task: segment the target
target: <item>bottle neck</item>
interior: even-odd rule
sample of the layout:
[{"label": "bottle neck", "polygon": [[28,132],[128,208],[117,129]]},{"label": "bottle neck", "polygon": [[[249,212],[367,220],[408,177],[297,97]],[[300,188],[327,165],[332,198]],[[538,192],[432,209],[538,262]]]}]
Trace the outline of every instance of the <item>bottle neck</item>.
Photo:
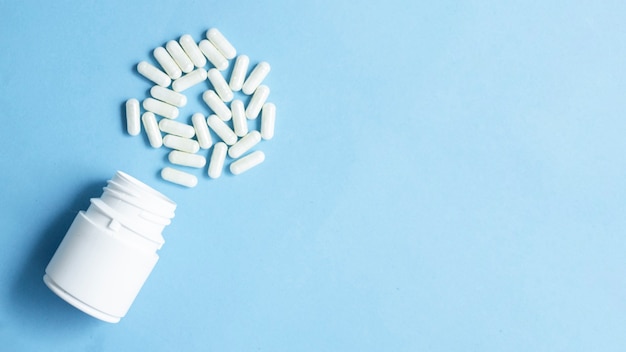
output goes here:
[{"label": "bottle neck", "polygon": [[165,226],[169,225],[174,215],[176,204],[168,198],[152,188],[122,172],[118,171],[103,189],[102,197],[92,199],[91,204],[85,215],[92,221],[109,230],[112,236],[115,236],[134,247],[153,252],[161,248],[164,243],[162,232]]}]

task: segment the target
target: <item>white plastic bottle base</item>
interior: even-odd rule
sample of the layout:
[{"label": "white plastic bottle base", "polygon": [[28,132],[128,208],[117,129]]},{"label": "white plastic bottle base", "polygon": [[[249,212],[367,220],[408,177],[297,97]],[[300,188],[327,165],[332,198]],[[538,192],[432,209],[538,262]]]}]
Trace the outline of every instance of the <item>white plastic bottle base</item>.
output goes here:
[{"label": "white plastic bottle base", "polygon": [[87,314],[100,320],[111,323],[118,323],[121,319],[121,317],[112,316],[104,312],[98,310],[84,303],[67,292],[60,287],[45,273],[43,280],[47,287],[57,295],[68,303]]},{"label": "white plastic bottle base", "polygon": [[79,212],[73,222],[46,269],[43,281],[56,295],[80,310],[100,320],[111,323],[118,323],[126,314],[144,283],[158,260],[157,252],[165,242],[161,233],[165,226],[169,225],[174,215],[176,204],[160,193],[123,172],[118,172],[108,183],[101,197],[91,199],[91,204],[87,210]]}]

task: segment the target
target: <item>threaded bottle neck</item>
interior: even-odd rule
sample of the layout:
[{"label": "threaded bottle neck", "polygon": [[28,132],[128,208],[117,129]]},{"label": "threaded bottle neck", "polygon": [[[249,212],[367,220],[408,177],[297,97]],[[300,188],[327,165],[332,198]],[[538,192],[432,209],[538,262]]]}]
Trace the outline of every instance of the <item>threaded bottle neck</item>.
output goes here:
[{"label": "threaded bottle neck", "polygon": [[161,233],[165,226],[170,224],[176,208],[176,204],[164,195],[124,172],[118,171],[112,179],[107,182],[107,186],[103,188],[102,197],[91,199],[91,205],[86,213],[94,221],[99,218],[108,221],[107,227],[123,241],[127,241],[137,247],[144,247],[152,251],[159,249],[165,243]]}]

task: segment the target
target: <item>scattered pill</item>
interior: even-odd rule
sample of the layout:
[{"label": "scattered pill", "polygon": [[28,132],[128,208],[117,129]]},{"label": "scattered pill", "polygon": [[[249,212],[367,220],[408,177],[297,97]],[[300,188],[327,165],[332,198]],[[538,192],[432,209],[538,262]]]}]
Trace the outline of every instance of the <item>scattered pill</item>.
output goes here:
[{"label": "scattered pill", "polygon": [[187,101],[187,97],[184,95],[169,89],[157,85],[152,87],[150,91],[151,96],[156,99],[177,107],[182,107],[186,105]]},{"label": "scattered pill", "polygon": [[170,167],[166,167],[161,170],[161,176],[164,180],[184,186],[191,188],[196,186],[198,181],[196,176]]},{"label": "scattered pill", "polygon": [[210,115],[207,120],[208,125],[226,144],[231,145],[235,144],[237,141],[237,136],[224,121],[223,121],[215,115]]},{"label": "scattered pill", "polygon": [[159,129],[165,133],[174,135],[185,138],[191,138],[195,136],[195,130],[192,126],[176,121],[168,119],[161,119],[159,123]]},{"label": "scattered pill", "polygon": [[229,85],[232,91],[235,92],[240,91],[243,85],[249,64],[249,57],[245,55],[239,55],[236,60],[232,71],[230,80]]},{"label": "scattered pill", "polygon": [[231,174],[238,175],[262,163],[265,159],[265,154],[261,151],[256,151],[243,157],[231,163],[230,168]]},{"label": "scattered pill", "polygon": [[238,158],[252,148],[261,141],[261,135],[258,131],[254,130],[249,133],[243,137],[237,142],[229,148],[228,154],[231,158],[236,159]]},{"label": "scattered pill", "polygon": [[196,67],[201,68],[206,65],[206,59],[200,50],[198,46],[192,36],[188,34],[184,34],[179,40],[180,44],[185,52]]},{"label": "scattered pill", "polygon": [[246,117],[249,119],[256,119],[259,113],[266,101],[270,93],[270,88],[264,85],[262,85],[257,88],[252,97],[246,109]]},{"label": "scattered pill", "polygon": [[172,89],[177,92],[181,92],[206,80],[207,78],[207,72],[204,68],[199,68],[175,80],[172,84]]},{"label": "scattered pill", "polygon": [[274,135],[275,123],[275,119],[276,109],[275,104],[271,103],[267,103],[263,105],[261,116],[261,135],[264,140],[268,140],[272,139]]},{"label": "scattered pill", "polygon": [[153,51],[153,55],[157,61],[162,67],[167,75],[172,79],[176,79],[180,77],[182,73],[181,69],[167,51],[162,47],[158,47]]},{"label": "scattered pill", "polygon": [[232,115],[230,109],[226,105],[220,98],[214,90],[208,90],[204,92],[202,97],[205,102],[223,121],[227,121],[231,119]]},{"label": "scattered pill", "polygon": [[222,142],[219,142],[214,145],[212,154],[210,159],[208,171],[208,176],[214,179],[220,177],[222,172],[227,151],[228,148],[226,144]]},{"label": "scattered pill", "polygon": [[191,119],[195,130],[196,136],[199,146],[203,149],[207,149],[211,147],[213,143],[212,138],[210,134],[206,120],[203,114],[199,113],[194,113]]},{"label": "scattered pill", "polygon": [[245,136],[248,132],[247,120],[246,120],[244,104],[241,100],[236,99],[231,102],[231,109],[233,124],[234,131],[237,136],[241,137]]},{"label": "scattered pill", "polygon": [[142,119],[143,125],[147,135],[150,145],[154,148],[160,148],[163,144],[161,132],[159,129],[154,113],[148,111],[142,115]]},{"label": "scattered pill", "polygon": [[217,69],[221,71],[225,70],[228,66],[228,61],[218,50],[212,43],[205,39],[200,41],[198,45],[202,53],[205,55],[209,62],[214,65]]},{"label": "scattered pill", "polygon": [[208,79],[211,83],[214,89],[221,99],[225,102],[230,102],[233,98],[233,93],[230,88],[228,84],[218,69],[213,68],[208,70],[208,74],[207,75]]},{"label": "scattered pill", "polygon": [[188,153],[176,150],[172,150],[168,156],[168,160],[173,164],[190,167],[197,168],[203,168],[206,164],[206,158],[201,155]]},{"label": "scattered pill", "polygon": [[250,95],[255,92],[255,91],[271,70],[270,64],[264,61],[257,64],[243,84],[242,88],[243,94]]},{"label": "scattered pill", "polygon": [[174,119],[178,117],[179,112],[176,107],[158,100],[152,98],[148,98],[143,101],[143,108],[146,110],[167,118]]},{"label": "scattered pill", "polygon": [[168,134],[163,139],[163,145],[169,148],[182,151],[189,153],[196,153],[199,149],[199,145],[197,141],[191,139],[185,138],[179,136]]},{"label": "scattered pill", "polygon": [[171,80],[169,76],[160,70],[156,67],[145,61],[141,61],[137,66],[137,71],[143,76],[158,85],[163,87],[167,87],[171,84]]},{"label": "scattered pill", "polygon": [[132,98],[127,101],[125,105],[126,113],[127,131],[129,135],[134,136],[138,135],[141,130],[140,111],[139,102],[136,98]]},{"label": "scattered pill", "polygon": [[166,43],[166,50],[171,56],[182,71],[182,72],[187,73],[191,72],[194,68],[194,64],[177,41],[171,40]]},{"label": "scattered pill", "polygon": [[236,55],[236,49],[232,45],[223,35],[220,31],[215,28],[212,28],[207,31],[206,36],[209,41],[219,50],[226,59],[233,59]]}]

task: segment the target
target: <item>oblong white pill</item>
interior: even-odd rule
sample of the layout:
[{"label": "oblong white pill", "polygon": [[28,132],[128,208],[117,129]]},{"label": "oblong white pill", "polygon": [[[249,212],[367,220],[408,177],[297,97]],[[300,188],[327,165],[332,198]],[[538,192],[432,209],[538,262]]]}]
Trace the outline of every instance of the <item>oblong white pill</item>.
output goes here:
[{"label": "oblong white pill", "polygon": [[228,147],[224,142],[219,142],[214,145],[212,154],[210,159],[208,171],[208,176],[214,179],[220,177],[223,168],[226,155]]},{"label": "oblong white pill", "polygon": [[256,119],[262,107],[265,103],[270,93],[270,88],[264,85],[260,85],[256,90],[250,101],[246,110],[246,117],[249,119]]},{"label": "oblong white pill", "polygon": [[182,71],[182,72],[186,73],[191,72],[194,68],[194,64],[177,41],[171,40],[166,43],[166,50],[171,56]]},{"label": "oblong white pill", "polygon": [[180,44],[185,52],[196,67],[200,68],[206,66],[206,58],[200,50],[198,46],[192,36],[188,34],[184,34],[179,40]]},{"label": "oblong white pill", "polygon": [[184,95],[164,87],[159,86],[153,86],[150,90],[150,95],[154,98],[169,104],[178,107],[182,107],[186,105],[187,101],[187,97]]},{"label": "oblong white pill", "polygon": [[249,64],[249,57],[245,55],[241,55],[237,57],[234,65],[229,83],[231,90],[235,92],[240,91],[243,85],[248,68]]},{"label": "oblong white pill", "polygon": [[167,118],[174,119],[178,117],[179,112],[176,107],[161,101],[151,98],[146,98],[143,102],[143,108],[146,110]]},{"label": "oblong white pill", "polygon": [[199,113],[194,113],[191,118],[193,126],[195,130],[196,136],[199,146],[203,149],[207,149],[211,147],[213,143],[212,138],[208,129],[207,122],[203,114]]},{"label": "oblong white pill", "polygon": [[205,102],[223,121],[227,121],[231,119],[232,115],[230,110],[220,98],[213,90],[208,90],[203,93],[202,97]]},{"label": "oblong white pill", "polygon": [[150,145],[154,148],[160,148],[163,144],[161,132],[159,129],[154,113],[148,111],[143,114],[142,117],[143,126],[149,140]]},{"label": "oblong white pill", "polygon": [[224,121],[223,121],[215,115],[210,115],[207,120],[208,125],[226,144],[231,145],[235,144],[237,141],[237,136]]},{"label": "oblong white pill", "polygon": [[236,99],[231,102],[231,110],[233,123],[234,131],[237,136],[241,137],[245,136],[248,132],[247,120],[246,120],[244,103],[240,100]]},{"label": "oblong white pill", "polygon": [[159,128],[162,132],[178,136],[185,138],[190,138],[194,137],[195,133],[195,129],[191,126],[180,122],[168,119],[161,119],[159,123]]},{"label": "oblong white pill", "polygon": [[175,80],[172,85],[172,89],[177,92],[181,92],[185,90],[206,80],[207,78],[207,72],[204,68],[199,68],[194,70],[187,74]]},{"label": "oblong white pill", "polygon": [[274,135],[276,107],[273,103],[267,103],[263,105],[261,116],[261,136],[264,140],[268,140],[272,139]]},{"label": "oblong white pill", "polygon": [[221,71],[225,70],[228,66],[228,61],[218,50],[212,43],[205,39],[200,41],[198,45],[201,51],[205,56],[208,60],[212,64],[219,70]]},{"label": "oblong white pill", "polygon": [[174,135],[168,134],[163,139],[163,145],[169,148],[178,150],[183,151],[189,153],[194,153],[198,152],[199,148],[199,144],[194,140]]},{"label": "oblong white pill", "polygon": [[271,70],[270,64],[264,61],[256,65],[256,66],[245,81],[242,87],[243,94],[249,95],[255,92],[255,91]]},{"label": "oblong white pill", "polygon": [[137,66],[137,70],[141,75],[158,85],[164,87],[168,87],[171,83],[171,78],[166,74],[156,67],[149,63],[145,61],[140,61]]},{"label": "oblong white pill", "polygon": [[261,141],[261,134],[255,130],[250,132],[229,148],[228,155],[234,159],[238,158],[257,144]]},{"label": "oblong white pill", "polygon": [[126,113],[126,119],[127,131],[129,135],[134,136],[138,135],[141,130],[140,109],[139,102],[136,98],[132,98],[127,100],[125,105]]},{"label": "oblong white pill", "polygon": [[157,61],[162,67],[167,75],[172,79],[176,79],[180,77],[182,73],[181,69],[167,51],[162,47],[158,47],[153,51],[153,55]]},{"label": "oblong white pill", "polygon": [[203,168],[206,164],[206,158],[201,155],[188,153],[177,150],[172,150],[168,155],[168,160],[173,164],[190,167],[197,168]]},{"label": "oblong white pill", "polygon": [[198,181],[196,176],[170,167],[166,167],[161,170],[161,176],[164,180],[184,186],[192,188],[196,186]]},{"label": "oblong white pill", "polygon": [[206,36],[209,40],[222,54],[226,59],[233,59],[236,55],[236,49],[232,45],[223,35],[220,31],[215,28],[212,28],[207,31]]},{"label": "oblong white pill", "polygon": [[213,68],[208,70],[208,74],[207,75],[208,79],[211,83],[214,89],[221,99],[225,102],[230,102],[233,98],[233,93],[230,88],[228,84],[218,69]]},{"label": "oblong white pill", "polygon": [[238,175],[262,163],[265,159],[265,154],[261,151],[256,151],[235,161],[230,165],[230,170],[233,175]]}]

